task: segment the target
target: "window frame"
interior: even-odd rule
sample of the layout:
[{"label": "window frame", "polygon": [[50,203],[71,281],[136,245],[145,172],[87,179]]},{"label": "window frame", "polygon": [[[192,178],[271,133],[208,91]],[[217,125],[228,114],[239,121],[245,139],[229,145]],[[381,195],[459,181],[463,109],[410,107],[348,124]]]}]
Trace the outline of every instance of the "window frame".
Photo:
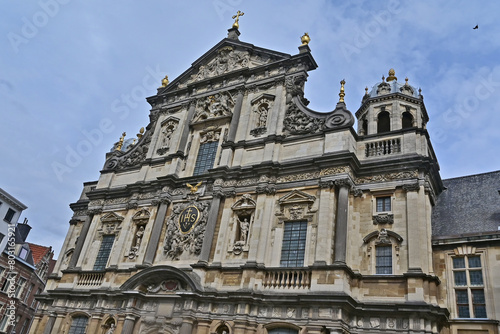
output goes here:
[{"label": "window frame", "polygon": [[[282,268],[287,268],[304,267],[306,253],[308,220],[292,220],[292,221],[283,221],[283,235],[280,254],[280,261],[279,266]],[[298,238],[293,238],[294,234],[293,232],[298,232]],[[289,240],[286,240],[288,232],[290,236]],[[298,227],[298,229],[293,229],[294,227]],[[296,248],[293,247],[296,242]],[[286,253],[286,259],[283,258]]]},{"label": "window frame", "polygon": [[[89,318],[88,316],[80,314],[72,316],[72,319],[71,324],[68,330],[68,334],[85,334],[88,326]],[[81,319],[85,319],[84,327],[83,325],[79,323]]]},{"label": "window frame", "polygon": [[[115,242],[116,236],[115,234],[109,234],[101,236],[102,238],[99,250],[94,263],[93,270],[96,271],[104,271],[107,267],[108,262]],[[112,242],[108,242],[109,239]]]},{"label": "window frame", "polygon": [[219,143],[218,139],[213,141],[209,141],[199,144],[198,151],[194,165],[193,172],[193,176],[205,174],[209,169],[215,168],[214,167],[217,156],[219,147]]},{"label": "window frame", "polygon": [[[392,202],[392,196],[390,195],[380,195],[375,197],[375,210],[374,210],[376,214],[392,212],[393,203]],[[379,202],[382,202],[382,210],[379,210]],[[388,206],[388,211],[387,208],[387,204]]]},{"label": "window frame", "polygon": [[[392,244],[375,244],[375,275],[393,275],[394,269],[393,258],[394,253]],[[386,263],[379,263],[379,258],[382,262],[383,259],[389,259],[389,265]],[[380,250],[389,251],[383,254],[379,254]],[[381,272],[386,270],[390,268],[390,272]]]},{"label": "window frame", "polygon": [[4,217],[4,221],[9,222],[7,223],[12,223],[12,220],[14,216],[17,212],[11,208],[8,208],[8,209]]},{"label": "window frame", "polygon": [[[453,294],[452,298],[456,317],[458,319],[488,319],[488,311],[486,298],[487,292],[485,278],[485,268],[482,253],[475,253],[461,254],[453,253],[450,257],[450,283],[452,287]],[[474,282],[471,273],[476,273],[481,272],[481,283]],[[471,266],[471,258],[479,258],[479,266]],[[479,302],[476,294],[479,290],[483,296]],[[455,259],[463,259],[463,267],[458,267],[460,263]],[[476,316],[480,311],[486,317],[480,317]],[[458,275],[458,273],[463,273],[463,275]],[[466,311],[463,307],[467,307]],[[467,297],[465,302],[464,297]]]}]

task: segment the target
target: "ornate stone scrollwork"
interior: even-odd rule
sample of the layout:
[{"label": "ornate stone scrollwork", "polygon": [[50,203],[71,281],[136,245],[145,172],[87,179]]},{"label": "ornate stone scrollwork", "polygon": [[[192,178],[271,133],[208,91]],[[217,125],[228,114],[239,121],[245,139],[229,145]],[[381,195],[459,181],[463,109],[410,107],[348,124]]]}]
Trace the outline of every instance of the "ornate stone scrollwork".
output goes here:
[{"label": "ornate stone scrollwork", "polygon": [[388,94],[391,92],[391,88],[390,84],[386,82],[383,82],[378,86],[377,90],[377,94],[378,96]]},{"label": "ornate stone scrollwork", "polygon": [[252,224],[253,224],[256,206],[255,202],[252,198],[250,194],[244,194],[239,200],[235,202],[231,208],[233,212],[234,229],[231,238],[230,247],[229,251],[236,255],[238,255],[245,251],[249,251],[248,241]]},{"label": "ornate stone scrollwork", "polygon": [[113,151],[110,156],[107,160],[104,167],[105,170],[114,170],[112,169],[120,170],[134,167],[139,165],[145,160],[149,147],[151,141],[152,131],[146,131],[137,144],[136,144],[126,152],[118,151]]},{"label": "ornate stone scrollwork", "polygon": [[291,135],[302,134],[315,133],[319,131],[323,128],[324,124],[324,119],[316,118],[307,115],[300,110],[298,106],[294,104],[290,104],[287,109],[284,121],[284,127],[283,131],[287,134],[293,134]]},{"label": "ornate stone scrollwork", "polygon": [[159,143],[158,147],[157,152],[159,155],[163,155],[168,152],[171,146],[171,142],[173,133],[174,133],[177,128],[178,124],[178,120],[174,119],[168,119],[161,123],[161,131]]},{"label": "ornate stone scrollwork", "polygon": [[191,201],[174,205],[172,212],[167,221],[167,230],[163,248],[165,256],[173,260],[178,260],[182,257],[188,257],[200,254],[210,205],[208,202],[198,202],[195,198]]},{"label": "ornate stone scrollwork", "polygon": [[418,192],[420,188],[420,186],[418,182],[414,182],[416,183],[406,184],[405,184],[402,186],[405,191],[408,192],[412,191],[416,191]]},{"label": "ornate stone scrollwork", "polygon": [[394,222],[394,215],[392,214],[379,214],[377,215],[373,215],[373,224],[393,224]]}]

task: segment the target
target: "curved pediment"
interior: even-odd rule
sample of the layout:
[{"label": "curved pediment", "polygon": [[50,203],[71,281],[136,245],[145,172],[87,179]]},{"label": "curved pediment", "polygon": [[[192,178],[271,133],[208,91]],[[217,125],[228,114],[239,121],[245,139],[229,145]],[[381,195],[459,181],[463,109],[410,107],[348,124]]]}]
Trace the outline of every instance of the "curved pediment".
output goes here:
[{"label": "curved pediment", "polygon": [[181,291],[202,291],[199,277],[195,274],[191,272],[188,273],[172,266],[163,265],[148,268],[141,271],[130,278],[120,287],[120,290],[138,290],[147,293],[155,293]]}]

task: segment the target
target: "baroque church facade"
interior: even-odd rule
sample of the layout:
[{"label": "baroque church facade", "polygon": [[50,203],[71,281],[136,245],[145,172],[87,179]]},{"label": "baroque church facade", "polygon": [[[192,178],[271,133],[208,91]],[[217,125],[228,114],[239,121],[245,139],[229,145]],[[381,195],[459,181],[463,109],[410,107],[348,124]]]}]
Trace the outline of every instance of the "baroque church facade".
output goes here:
[{"label": "baroque church facade", "polygon": [[[291,55],[240,42],[237,21],[224,38],[171,83],[166,77],[156,95],[149,97],[150,122],[132,143],[122,138],[108,155],[98,181],[85,183],[80,199],[70,206],[74,212],[60,257],[44,293],[39,297],[40,307],[30,333],[143,333],[263,334],[268,333],[464,333],[498,333],[499,304],[486,292],[499,290],[500,283],[488,271],[484,248],[492,261],[500,256],[499,246],[492,240],[468,247],[468,241],[442,238],[437,247],[433,242],[432,213],[440,195],[445,189],[426,127],[429,118],[420,92],[407,82],[398,81],[393,70],[362,97],[362,105],[353,115],[344,104],[344,81],[340,86],[339,101],[333,111],[326,113],[311,110],[303,93],[308,72],[318,67],[308,47],[309,37],[304,34],[298,54]],[[458,276],[470,285],[482,278],[483,285],[455,290],[451,268],[455,263]]]}]

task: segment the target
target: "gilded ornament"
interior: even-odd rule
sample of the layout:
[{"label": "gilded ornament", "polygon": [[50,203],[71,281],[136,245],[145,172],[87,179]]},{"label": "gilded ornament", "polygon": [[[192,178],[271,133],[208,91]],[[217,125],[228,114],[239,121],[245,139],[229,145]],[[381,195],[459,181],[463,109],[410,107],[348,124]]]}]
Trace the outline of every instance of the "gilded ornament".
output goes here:
[{"label": "gilded ornament", "polygon": [[160,87],[165,87],[167,86],[169,82],[168,77],[168,75],[166,75],[162,80],[162,86]]},{"label": "gilded ornament", "polygon": [[339,102],[343,103],[344,102],[345,92],[344,88],[345,82],[344,78],[341,82],[340,80],[341,87],[340,91],[339,96],[340,97]]},{"label": "gilded ornament", "polygon": [[116,144],[116,149],[117,151],[121,151],[124,141],[125,135],[126,137],[126,132],[123,132],[122,135],[119,140],[117,146]]},{"label": "gilded ornament", "polygon": [[386,80],[388,82],[395,80],[397,81],[397,77],[395,75],[395,70],[391,68],[388,73],[389,75]]},{"label": "gilded ornament", "polygon": [[239,28],[239,17],[244,15],[244,13],[238,10],[236,15],[233,15],[232,18],[236,20],[235,21],[232,26],[232,28],[240,29]]},{"label": "gilded ornament", "polygon": [[301,36],[301,41],[302,45],[308,45],[311,39],[310,38],[310,37],[306,31],[302,37]]},{"label": "gilded ornament", "polygon": [[202,182],[201,180],[200,182],[195,185],[194,186],[188,183],[186,183],[186,186],[190,189],[190,193],[193,194],[197,192],[198,191],[198,187],[201,186]]}]

